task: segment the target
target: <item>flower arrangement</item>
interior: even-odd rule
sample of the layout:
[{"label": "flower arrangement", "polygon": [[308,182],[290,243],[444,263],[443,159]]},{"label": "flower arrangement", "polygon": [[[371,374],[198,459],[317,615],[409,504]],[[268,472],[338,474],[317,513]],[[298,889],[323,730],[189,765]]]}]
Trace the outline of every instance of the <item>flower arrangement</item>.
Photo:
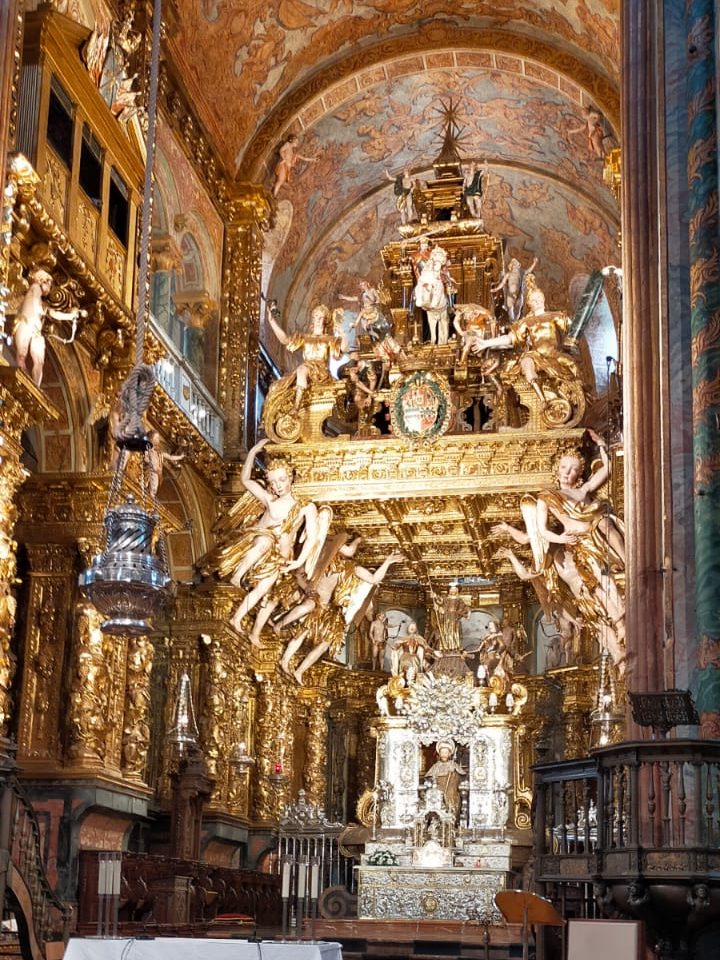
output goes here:
[{"label": "flower arrangement", "polygon": [[387,849],[379,849],[370,854],[367,860],[367,865],[372,866],[398,866],[398,858],[393,852]]}]

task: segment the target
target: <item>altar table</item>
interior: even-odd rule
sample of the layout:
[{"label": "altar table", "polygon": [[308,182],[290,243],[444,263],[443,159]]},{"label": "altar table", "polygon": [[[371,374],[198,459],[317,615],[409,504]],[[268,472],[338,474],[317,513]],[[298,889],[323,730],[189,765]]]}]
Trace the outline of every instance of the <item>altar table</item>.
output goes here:
[{"label": "altar table", "polygon": [[206,939],[159,937],[151,940],[79,938],[71,939],[67,946],[64,960],[342,960],[341,944],[332,942],[286,942],[264,941],[258,943],[235,939]]}]

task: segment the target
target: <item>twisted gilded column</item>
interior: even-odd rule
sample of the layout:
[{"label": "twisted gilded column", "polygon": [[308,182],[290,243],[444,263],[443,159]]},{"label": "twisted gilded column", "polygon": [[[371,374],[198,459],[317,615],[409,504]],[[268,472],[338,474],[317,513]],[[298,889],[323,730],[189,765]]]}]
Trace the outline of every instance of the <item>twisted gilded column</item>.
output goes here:
[{"label": "twisted gilded column", "polygon": [[696,609],[701,673],[698,682],[698,703],[704,736],[720,737],[720,521],[720,228],[718,212],[718,143],[716,33],[719,28],[716,4],[711,0],[686,0],[687,52],[689,246],[692,348],[694,487]]},{"label": "twisted gilded column", "polygon": [[258,690],[255,746],[256,750],[254,806],[255,818],[265,821],[275,821],[288,801],[290,793],[289,785],[292,780],[293,739],[292,734],[292,714],[285,684],[276,679],[262,681]]},{"label": "twisted gilded column", "polygon": [[125,778],[142,783],[146,781],[148,753],[150,745],[150,734],[149,715],[151,695],[150,684],[154,653],[152,642],[146,637],[137,637],[128,639],[127,660],[125,675],[125,694],[122,736],[121,767]]},{"label": "twisted gilded column", "polygon": [[224,448],[226,459],[239,459],[253,442],[255,415],[255,391],[257,379],[260,314],[262,229],[269,212],[269,202],[262,187],[237,183],[226,205],[225,242],[223,265],[223,291],[220,327],[219,398],[226,416]]},{"label": "twisted gilded column", "polygon": [[308,706],[307,731],[305,750],[305,762],[303,772],[303,786],[306,792],[306,798],[307,802],[325,807],[327,794],[326,779],[328,727],[327,704],[323,695],[315,697]]}]

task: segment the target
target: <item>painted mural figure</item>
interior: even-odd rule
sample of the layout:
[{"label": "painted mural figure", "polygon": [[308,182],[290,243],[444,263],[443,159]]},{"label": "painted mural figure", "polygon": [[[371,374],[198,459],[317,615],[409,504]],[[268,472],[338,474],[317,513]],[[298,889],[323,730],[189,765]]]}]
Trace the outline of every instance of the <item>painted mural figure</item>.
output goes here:
[{"label": "painted mural figure", "polygon": [[[272,384],[268,396],[268,405],[271,400],[271,396],[295,384],[295,395],[292,409],[294,413],[298,412],[305,392],[310,385],[329,383],[332,379],[329,363],[331,358],[339,359],[347,349],[347,340],[341,324],[342,311],[338,311],[339,315],[333,315],[325,305],[318,305],[311,312],[309,332],[288,334],[281,328],[270,312],[266,314],[267,321],[278,339],[289,352],[302,351],[302,362],[294,371]],[[333,326],[332,333],[327,331],[332,320]]]},{"label": "painted mural figure", "polygon": [[604,147],[605,134],[602,114],[593,107],[588,105],[582,108],[584,122],[578,127],[568,131],[568,135],[574,135],[582,133],[586,133],[588,149],[591,155],[598,159],[604,159],[605,154]]},{"label": "painted mural figure", "polygon": [[293,171],[298,161],[303,161],[307,163],[316,163],[319,158],[306,156],[299,153],[299,140],[297,134],[290,133],[279,149],[279,160],[274,169],[275,180],[272,191],[275,198],[283,186],[291,182]]},{"label": "painted mural figure", "polygon": [[[292,488],[292,473],[289,464],[283,459],[272,459],[267,463],[266,486],[251,478],[255,456],[269,442],[265,439],[258,442],[248,453],[241,471],[241,481],[246,490],[264,509],[258,520],[241,531],[237,539],[222,550],[218,570],[221,576],[229,576],[232,584],[239,587],[246,579],[251,587],[230,621],[240,631],[243,618],[259,603],[265,602],[281,576],[303,567],[310,558],[318,536],[318,513],[314,503],[295,497]],[[294,552],[302,530],[302,544],[296,559]]]},{"label": "painted mural figure", "polygon": [[[30,275],[30,285],[23,299],[14,322],[13,334],[17,364],[20,369],[29,373],[36,385],[40,386],[42,382],[46,349],[46,342],[43,332],[44,322],[47,317],[58,320],[76,321],[78,317],[87,317],[87,311],[77,308],[70,311],[60,311],[50,307],[45,301],[52,288],[53,277],[45,269],[36,269]],[[29,355],[31,368],[26,367]]]},{"label": "painted mural figure", "polygon": [[396,200],[396,205],[401,217],[401,222],[403,225],[408,224],[417,218],[413,200],[413,193],[414,183],[409,171],[406,167],[399,175],[393,176],[389,171],[385,171],[387,179],[394,183],[394,193]]}]

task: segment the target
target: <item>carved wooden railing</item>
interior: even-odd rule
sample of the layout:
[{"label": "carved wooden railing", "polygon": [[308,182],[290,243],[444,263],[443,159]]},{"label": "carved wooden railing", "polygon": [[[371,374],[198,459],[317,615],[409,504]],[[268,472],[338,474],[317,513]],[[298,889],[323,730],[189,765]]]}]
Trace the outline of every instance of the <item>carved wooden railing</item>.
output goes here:
[{"label": "carved wooden railing", "polygon": [[67,940],[70,918],[73,910],[56,896],[47,878],[42,850],[41,831],[30,801],[14,774],[10,774],[0,784],[0,819],[4,822],[0,835],[0,862],[7,865],[4,894],[9,888],[14,898],[13,909],[20,914],[17,918],[25,949],[36,959],[45,957],[47,944],[52,941]]},{"label": "carved wooden railing", "polygon": [[[244,915],[252,918],[258,926],[279,926],[281,921],[281,907],[279,879],[271,875],[248,870],[238,870],[182,859],[126,852],[121,854],[119,910],[117,931],[119,935],[130,935],[140,930],[155,933],[175,933],[181,935],[202,935],[217,915]],[[102,907],[98,893],[99,851],[82,851],[80,855],[78,906],[78,933],[95,934]]]},{"label": "carved wooden railing", "polygon": [[720,741],[664,740],[626,743],[599,750],[589,759],[538,765],[535,769],[536,877],[545,880],[644,877],[697,877],[720,866]]},{"label": "carved wooden railing", "polygon": [[[648,938],[661,958],[685,956],[689,945],[712,936],[720,923],[720,741],[664,740],[625,743],[599,750],[588,759],[535,766],[535,878],[541,892],[558,902],[565,916],[623,916],[645,921]],[[708,952],[697,955],[718,956],[718,937]]]}]

